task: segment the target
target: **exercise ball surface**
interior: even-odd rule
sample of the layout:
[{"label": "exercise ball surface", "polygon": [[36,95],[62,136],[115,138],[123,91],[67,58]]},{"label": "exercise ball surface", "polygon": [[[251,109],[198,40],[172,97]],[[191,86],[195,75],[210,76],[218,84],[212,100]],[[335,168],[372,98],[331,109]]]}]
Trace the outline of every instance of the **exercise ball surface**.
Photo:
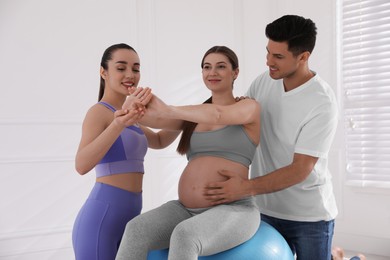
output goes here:
[{"label": "exercise ball surface", "polygon": [[[294,257],[289,246],[285,240],[277,230],[265,222],[261,222],[259,229],[252,238],[242,244],[230,249],[213,255],[205,256],[200,256],[198,260],[294,260]],[[156,250],[149,252],[147,260],[166,260],[168,257],[168,249],[161,250]]]}]

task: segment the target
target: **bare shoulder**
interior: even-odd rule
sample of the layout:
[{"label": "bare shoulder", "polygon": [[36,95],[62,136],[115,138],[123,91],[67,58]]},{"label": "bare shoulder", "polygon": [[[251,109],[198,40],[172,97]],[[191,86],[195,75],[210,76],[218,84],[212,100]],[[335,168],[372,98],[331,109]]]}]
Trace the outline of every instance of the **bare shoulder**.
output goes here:
[{"label": "bare shoulder", "polygon": [[98,126],[98,125],[102,126],[106,126],[113,120],[114,116],[112,111],[106,107],[100,104],[95,104],[89,108],[87,112],[84,120],[84,124]]},{"label": "bare shoulder", "polygon": [[113,112],[108,108],[103,105],[97,103],[92,106],[91,106],[87,112],[87,114],[96,115],[104,116],[109,115],[113,115]]}]

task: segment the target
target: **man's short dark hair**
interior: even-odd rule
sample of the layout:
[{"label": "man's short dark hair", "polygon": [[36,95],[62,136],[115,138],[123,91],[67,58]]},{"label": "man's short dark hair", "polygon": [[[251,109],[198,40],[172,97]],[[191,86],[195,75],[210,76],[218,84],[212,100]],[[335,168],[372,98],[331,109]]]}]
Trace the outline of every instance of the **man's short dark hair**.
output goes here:
[{"label": "man's short dark hair", "polygon": [[273,41],[278,42],[287,42],[288,46],[288,50],[295,56],[307,51],[311,53],[314,48],[316,40],[317,30],[315,23],[311,19],[307,19],[303,17],[295,15],[286,15],[279,18],[266,26],[265,33],[267,38]]}]

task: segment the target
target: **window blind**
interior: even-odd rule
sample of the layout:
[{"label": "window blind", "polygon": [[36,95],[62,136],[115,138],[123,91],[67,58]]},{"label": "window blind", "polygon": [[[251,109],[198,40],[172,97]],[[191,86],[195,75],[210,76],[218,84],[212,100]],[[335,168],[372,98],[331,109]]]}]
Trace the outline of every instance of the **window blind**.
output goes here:
[{"label": "window blind", "polygon": [[342,32],[341,36],[342,48],[341,58],[342,80],[344,92],[344,112],[346,140],[346,156],[347,184],[365,187],[369,186],[390,188],[390,0],[343,0],[342,9]]}]

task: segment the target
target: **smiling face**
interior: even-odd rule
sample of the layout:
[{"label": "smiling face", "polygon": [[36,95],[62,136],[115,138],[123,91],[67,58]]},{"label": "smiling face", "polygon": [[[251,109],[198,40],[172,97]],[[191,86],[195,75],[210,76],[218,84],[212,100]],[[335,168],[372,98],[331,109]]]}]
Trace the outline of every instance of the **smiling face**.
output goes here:
[{"label": "smiling face", "polygon": [[224,55],[220,53],[209,53],[204,59],[202,67],[202,72],[203,80],[206,86],[212,91],[225,90],[227,89],[231,91],[233,86],[233,82],[236,78],[238,74],[238,69],[233,69],[231,63],[228,58]]},{"label": "smiling face", "polygon": [[294,56],[293,53],[288,50],[288,46],[287,42],[277,42],[270,40],[268,41],[267,50],[266,63],[269,68],[269,73],[272,78],[275,79],[289,78],[294,76],[301,64],[301,54]]},{"label": "smiling face", "polygon": [[140,79],[140,61],[137,53],[131,50],[127,49],[119,49],[112,53],[112,59],[108,61],[108,69],[101,68],[101,77],[105,80],[105,84],[106,92],[109,88],[112,91],[120,93],[124,95],[128,95],[130,87],[137,87]]}]

